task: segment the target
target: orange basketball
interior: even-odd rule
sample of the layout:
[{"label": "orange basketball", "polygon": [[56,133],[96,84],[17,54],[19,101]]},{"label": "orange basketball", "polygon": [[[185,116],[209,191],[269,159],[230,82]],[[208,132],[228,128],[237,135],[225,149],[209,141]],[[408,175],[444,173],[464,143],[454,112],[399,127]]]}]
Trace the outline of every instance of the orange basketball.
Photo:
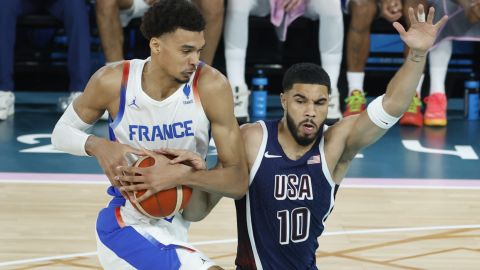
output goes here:
[{"label": "orange basketball", "polygon": [[[152,218],[157,218],[157,219],[171,216],[186,206],[192,194],[192,189],[187,186],[176,186],[178,187],[161,191],[153,195],[140,203],[136,202],[132,202],[132,205],[139,211],[145,215]],[[151,157],[148,156],[144,157],[140,157],[133,166],[137,167],[149,167],[155,164],[155,160]],[[134,192],[135,199],[139,197],[145,193],[145,190]]]}]

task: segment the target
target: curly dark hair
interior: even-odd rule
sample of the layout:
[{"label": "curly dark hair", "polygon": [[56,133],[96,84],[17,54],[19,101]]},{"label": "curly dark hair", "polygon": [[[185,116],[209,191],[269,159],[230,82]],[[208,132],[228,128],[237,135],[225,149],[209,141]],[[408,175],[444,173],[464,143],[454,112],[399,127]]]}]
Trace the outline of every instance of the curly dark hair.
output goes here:
[{"label": "curly dark hair", "polygon": [[282,84],[283,92],[286,92],[292,88],[295,83],[312,84],[316,84],[326,86],[330,95],[331,89],[330,79],[328,75],[324,69],[320,66],[316,64],[310,63],[298,63],[293,65],[286,71],[284,75]]},{"label": "curly dark hair", "polygon": [[175,31],[179,28],[190,31],[199,32],[203,31],[205,28],[205,20],[196,5],[187,0],[159,0],[149,8],[142,18],[140,29],[144,37],[148,40],[154,37],[158,37],[166,33],[170,33]]}]

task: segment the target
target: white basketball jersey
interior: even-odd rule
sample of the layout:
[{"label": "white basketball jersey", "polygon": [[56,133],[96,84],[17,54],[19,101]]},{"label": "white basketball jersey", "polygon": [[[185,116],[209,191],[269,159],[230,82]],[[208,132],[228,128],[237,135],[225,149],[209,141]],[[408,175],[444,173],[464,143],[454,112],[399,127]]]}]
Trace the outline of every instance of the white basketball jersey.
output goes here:
[{"label": "white basketball jersey", "polygon": [[203,110],[196,85],[202,64],[198,67],[197,71],[192,75],[189,82],[180,86],[172,95],[161,101],[157,101],[148,96],[142,89],[141,81],[143,68],[149,59],[144,60],[132,60],[124,63],[124,78],[127,73],[128,80],[123,79],[120,106],[116,118],[109,124],[114,136],[110,139],[115,139],[121,143],[128,144],[138,148],[145,148],[151,150],[162,148],[170,148],[185,149],[196,152],[205,158],[208,150],[210,124]]},{"label": "white basketball jersey", "polygon": [[[197,88],[198,79],[203,63],[198,66],[196,71],[191,77],[188,83],[182,84],[172,95],[161,101],[154,100],[143,91],[141,82],[143,69],[149,58],[142,60],[137,59],[124,62],[119,110],[115,118],[110,123],[110,139],[139,148],[153,150],[161,148],[167,148],[186,149],[197,153],[205,159],[208,149],[210,134],[210,124],[202,107]],[[127,199],[121,210],[123,218],[132,217],[128,225],[136,224],[135,220],[141,223],[154,225],[163,231],[162,243],[178,243],[187,242],[189,222],[185,221],[181,214],[177,213],[173,217],[156,220],[150,219],[138,212]]]}]

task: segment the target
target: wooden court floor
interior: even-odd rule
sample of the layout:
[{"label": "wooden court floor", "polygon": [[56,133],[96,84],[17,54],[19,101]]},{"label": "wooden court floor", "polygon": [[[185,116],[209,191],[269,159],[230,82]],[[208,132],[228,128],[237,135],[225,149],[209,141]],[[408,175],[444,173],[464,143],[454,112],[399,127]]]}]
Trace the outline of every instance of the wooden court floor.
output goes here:
[{"label": "wooden court floor", "polygon": [[[317,265],[321,269],[480,269],[480,210],[479,189],[411,188],[351,187],[347,185],[339,190],[334,211],[327,221],[327,230],[319,240],[320,244],[317,254]],[[105,205],[109,199],[105,192],[106,184],[0,183],[0,206],[0,269],[101,269],[95,253],[94,227],[97,211]],[[233,269],[236,250],[236,233],[234,207],[232,199],[223,199],[208,218],[191,226],[190,239],[201,250],[226,269]]]},{"label": "wooden court floor", "polygon": [[[480,122],[451,117],[445,129],[394,127],[378,142],[362,151],[353,162],[346,179],[339,190],[334,211],[327,221],[327,229],[320,238],[317,254],[317,264],[320,269],[372,270],[381,269],[480,269]],[[0,269],[43,269],[101,269],[97,259],[94,229],[97,212],[111,199],[106,193],[107,181],[94,158],[77,157],[56,151],[50,143],[51,131],[60,114],[49,111],[39,111],[18,111],[14,116],[0,123]],[[224,198],[208,218],[191,226],[190,241],[225,269],[233,269],[236,250],[236,224],[233,200]],[[95,125],[93,132],[101,137],[107,134],[106,121]],[[206,159],[212,166],[212,156]]]}]

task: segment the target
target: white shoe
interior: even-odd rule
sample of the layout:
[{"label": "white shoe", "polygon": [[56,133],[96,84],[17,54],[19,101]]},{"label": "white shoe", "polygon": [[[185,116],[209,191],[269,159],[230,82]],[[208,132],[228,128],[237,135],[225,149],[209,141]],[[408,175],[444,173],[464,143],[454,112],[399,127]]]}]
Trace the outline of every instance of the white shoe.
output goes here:
[{"label": "white shoe", "polygon": [[331,95],[329,100],[328,109],[327,120],[337,120],[342,118],[342,114],[340,110],[340,108],[339,95]]},{"label": "white shoe", "polygon": [[8,116],[13,115],[14,113],[14,109],[15,97],[12,91],[0,91],[0,120],[6,120]]},{"label": "white shoe", "polygon": [[84,92],[78,91],[72,91],[69,96],[64,96],[59,98],[57,105],[58,110],[62,112],[64,112],[71,103],[79,96]]},{"label": "white shoe", "polygon": [[250,92],[246,86],[246,85],[242,86],[234,86],[233,88],[234,106],[234,112],[235,116],[239,122],[247,122],[249,119],[249,115],[248,111],[249,105],[249,98]]}]

